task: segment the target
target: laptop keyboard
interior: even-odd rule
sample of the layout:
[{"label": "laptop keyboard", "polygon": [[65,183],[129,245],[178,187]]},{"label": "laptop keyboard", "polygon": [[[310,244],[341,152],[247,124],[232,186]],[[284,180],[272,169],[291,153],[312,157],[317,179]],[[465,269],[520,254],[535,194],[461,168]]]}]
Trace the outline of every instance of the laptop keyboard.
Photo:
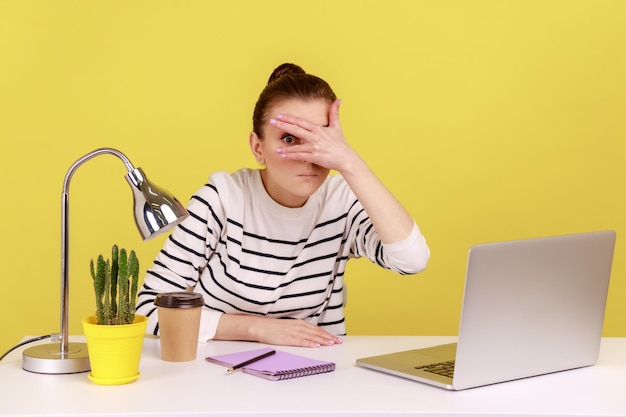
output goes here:
[{"label": "laptop keyboard", "polygon": [[422,366],[416,366],[415,369],[421,370],[448,377],[452,378],[454,373],[454,369],[455,361],[454,360]]}]

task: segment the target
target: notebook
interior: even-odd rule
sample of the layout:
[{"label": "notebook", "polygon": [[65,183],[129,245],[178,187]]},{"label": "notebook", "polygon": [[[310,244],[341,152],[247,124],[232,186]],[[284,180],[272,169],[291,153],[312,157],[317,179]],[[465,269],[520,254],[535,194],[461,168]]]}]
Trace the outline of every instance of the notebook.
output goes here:
[{"label": "notebook", "polygon": [[457,343],[361,358],[355,362],[359,366],[452,390],[460,390],[593,365],[598,357],[616,234],[613,230],[559,236],[473,245],[469,252],[464,295]]},{"label": "notebook", "polygon": [[[276,350],[276,353],[272,355],[245,366],[241,370],[246,373],[270,380],[274,381],[301,377],[335,371],[335,363],[315,359],[279,350]],[[273,350],[271,347],[264,348],[208,357],[205,360],[223,366],[230,367]]]}]

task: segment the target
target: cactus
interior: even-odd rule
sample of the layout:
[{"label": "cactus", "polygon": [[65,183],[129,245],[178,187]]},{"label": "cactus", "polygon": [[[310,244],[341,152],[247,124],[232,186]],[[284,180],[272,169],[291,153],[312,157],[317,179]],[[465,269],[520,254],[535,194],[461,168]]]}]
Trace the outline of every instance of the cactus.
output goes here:
[{"label": "cactus", "polygon": [[118,249],[117,245],[112,246],[112,262],[108,258],[105,262],[103,255],[98,256],[95,268],[93,258],[90,262],[90,270],[93,281],[96,300],[96,315],[98,319],[98,324],[113,325],[133,323],[136,304],[136,299],[138,287],[139,262],[134,250],[127,254],[126,249]]}]

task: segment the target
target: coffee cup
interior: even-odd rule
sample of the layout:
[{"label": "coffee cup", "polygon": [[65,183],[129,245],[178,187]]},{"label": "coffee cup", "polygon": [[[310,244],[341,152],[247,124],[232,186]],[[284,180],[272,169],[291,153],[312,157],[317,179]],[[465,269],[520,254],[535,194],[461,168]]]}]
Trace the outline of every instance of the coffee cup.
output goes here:
[{"label": "coffee cup", "polygon": [[201,312],[204,301],[201,294],[189,292],[170,292],[158,294],[155,299],[154,303],[157,307],[159,326],[161,353],[161,360],[175,362],[191,361],[196,359]]}]

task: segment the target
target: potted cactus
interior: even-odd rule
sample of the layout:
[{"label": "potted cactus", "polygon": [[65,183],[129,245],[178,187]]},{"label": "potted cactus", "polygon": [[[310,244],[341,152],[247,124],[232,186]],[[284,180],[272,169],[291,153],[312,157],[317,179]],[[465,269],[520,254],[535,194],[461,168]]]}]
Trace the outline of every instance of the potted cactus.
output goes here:
[{"label": "potted cactus", "polygon": [[85,318],[82,321],[90,357],[91,371],[89,377],[93,382],[104,385],[118,385],[132,382],[138,378],[139,374],[138,370],[147,320],[146,316],[135,315],[135,310],[138,284],[139,262],[134,251],[127,252],[126,249],[119,249],[117,245],[113,245],[110,259],[105,260],[103,255],[99,255],[96,262],[90,260],[90,271],[93,281],[96,306],[96,314]]},{"label": "potted cactus", "polygon": [[112,260],[104,260],[103,255],[98,256],[96,269],[94,271],[94,259],[90,263],[90,270],[93,281],[96,300],[96,314],[99,325],[114,325],[129,324],[133,323],[138,285],[139,262],[134,251],[127,255],[126,249],[119,250],[116,244],[112,249]]}]

